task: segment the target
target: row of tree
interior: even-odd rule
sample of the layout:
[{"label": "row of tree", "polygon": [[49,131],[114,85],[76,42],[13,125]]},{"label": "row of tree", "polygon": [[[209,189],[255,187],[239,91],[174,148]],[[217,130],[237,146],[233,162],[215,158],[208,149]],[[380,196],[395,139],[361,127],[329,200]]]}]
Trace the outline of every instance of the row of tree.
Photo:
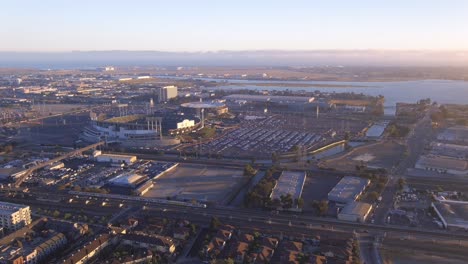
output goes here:
[{"label": "row of tree", "polygon": [[271,200],[270,196],[272,191],[276,184],[276,180],[273,176],[276,171],[278,170],[274,167],[270,167],[266,172],[263,178],[254,186],[253,190],[247,193],[244,203],[246,207],[263,207],[271,204]]}]

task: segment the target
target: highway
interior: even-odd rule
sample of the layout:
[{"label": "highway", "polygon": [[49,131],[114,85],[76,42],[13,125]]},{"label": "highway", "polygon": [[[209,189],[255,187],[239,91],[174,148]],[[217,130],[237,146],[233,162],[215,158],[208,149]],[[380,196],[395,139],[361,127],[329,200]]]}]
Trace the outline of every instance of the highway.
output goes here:
[{"label": "highway", "polygon": [[[269,211],[254,209],[247,209],[221,206],[204,208],[178,205],[151,203],[144,203],[136,201],[93,197],[94,195],[90,193],[89,196],[77,198],[84,204],[74,204],[71,206],[85,208],[88,206],[94,206],[98,209],[100,203],[104,201],[113,201],[119,203],[125,203],[126,206],[145,206],[147,212],[151,212],[157,216],[184,218],[202,221],[209,221],[212,216],[231,221],[237,225],[247,224],[245,225],[259,224],[262,226],[275,226],[275,230],[280,227],[286,231],[293,228],[297,228],[301,230],[309,230],[314,229],[321,230],[351,232],[358,231],[370,232],[377,235],[391,234],[395,236],[406,237],[410,236],[414,238],[435,238],[468,240],[468,232],[453,232],[445,230],[430,230],[418,228],[385,225],[383,224],[373,224],[341,221],[333,218],[325,218],[299,214],[285,213],[273,214]],[[50,196],[67,201],[71,198],[77,199],[75,195],[71,195],[67,193],[57,193]],[[66,207],[70,207],[70,204],[64,202],[60,203],[49,203],[48,206]],[[83,202],[91,197],[96,198],[94,205],[85,205]],[[39,202],[30,199],[32,198],[26,198],[20,203],[27,204],[36,204]],[[41,195],[47,195],[46,192]],[[121,210],[117,208],[113,210]]]}]

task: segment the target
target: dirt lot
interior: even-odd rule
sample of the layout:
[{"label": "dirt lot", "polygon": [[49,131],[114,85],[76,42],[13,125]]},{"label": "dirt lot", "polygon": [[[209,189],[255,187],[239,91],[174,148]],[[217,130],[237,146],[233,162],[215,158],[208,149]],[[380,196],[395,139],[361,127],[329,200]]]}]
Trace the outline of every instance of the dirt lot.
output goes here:
[{"label": "dirt lot", "polygon": [[153,189],[147,192],[144,196],[147,197],[162,198],[171,197],[180,200],[184,199],[214,202],[225,205],[232,196],[248,179],[243,176],[243,170],[210,166],[193,164],[181,164],[173,171],[155,180]]},{"label": "dirt lot", "polygon": [[397,165],[400,160],[403,156],[405,152],[405,146],[393,141],[383,141],[376,143],[367,145],[355,148],[355,149],[339,157],[322,161],[320,165],[327,168],[335,168],[336,170],[347,171],[355,171],[356,165],[365,164],[369,167],[384,168],[389,169],[393,166]]}]

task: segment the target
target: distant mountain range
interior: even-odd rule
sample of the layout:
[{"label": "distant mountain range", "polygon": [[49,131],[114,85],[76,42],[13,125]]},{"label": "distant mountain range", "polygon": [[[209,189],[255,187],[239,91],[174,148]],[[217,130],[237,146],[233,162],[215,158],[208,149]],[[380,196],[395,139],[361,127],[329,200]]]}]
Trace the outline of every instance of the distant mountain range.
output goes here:
[{"label": "distant mountain range", "polygon": [[468,51],[402,51],[380,50],[322,50],[300,51],[266,50],[250,51],[186,52],[142,51],[83,51],[61,52],[0,52],[0,67],[26,67],[55,69],[60,68],[79,68],[96,67],[105,65],[126,66],[143,66],[147,65],[162,66],[324,66],[328,65],[333,66],[468,66]]}]

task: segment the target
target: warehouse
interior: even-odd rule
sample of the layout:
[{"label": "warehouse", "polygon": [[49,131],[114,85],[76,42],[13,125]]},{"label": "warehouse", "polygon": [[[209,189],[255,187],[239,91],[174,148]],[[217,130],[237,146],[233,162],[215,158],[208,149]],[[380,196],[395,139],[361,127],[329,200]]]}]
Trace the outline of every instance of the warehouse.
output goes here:
[{"label": "warehouse", "polygon": [[431,204],[431,206],[434,210],[442,222],[443,228],[461,229],[468,230],[468,202],[450,201],[439,201]]},{"label": "warehouse", "polygon": [[444,132],[438,135],[437,139],[439,140],[455,142],[468,142],[468,126],[455,126],[453,127],[447,128]]},{"label": "warehouse", "polygon": [[108,154],[104,154],[100,151],[95,151],[93,154],[94,158],[99,162],[106,162],[116,164],[120,164],[124,163],[128,165],[130,165],[137,161],[137,156],[132,155],[128,155]]},{"label": "warehouse", "polygon": [[146,193],[150,189],[153,187],[153,183],[149,179],[147,176],[145,176],[133,173],[125,173],[117,176],[109,180],[105,186],[105,188],[109,189],[111,193],[130,195],[134,194],[138,195],[142,195]]},{"label": "warehouse", "polygon": [[314,102],[314,97],[289,96],[280,96],[258,95],[236,94],[234,94],[223,97],[228,101],[232,101],[250,103],[265,103],[267,102],[279,104],[305,104]]},{"label": "warehouse", "polygon": [[367,203],[357,202],[352,202],[348,204],[338,213],[338,219],[341,220],[355,222],[365,222],[372,209],[372,205]]},{"label": "warehouse", "polygon": [[303,188],[306,178],[306,172],[283,171],[278,180],[276,185],[271,194],[271,199],[280,199],[280,197],[285,195],[290,194],[294,200],[300,198],[302,193]]},{"label": "warehouse", "polygon": [[440,173],[458,175],[468,175],[468,162],[465,160],[447,157],[441,156],[428,155],[426,156],[421,156],[417,162],[415,166],[416,169],[420,169],[424,170],[433,171]]},{"label": "warehouse", "polygon": [[340,204],[346,204],[356,201],[362,193],[369,184],[370,180],[363,178],[347,176],[341,179],[338,183],[328,194],[328,200]]}]

